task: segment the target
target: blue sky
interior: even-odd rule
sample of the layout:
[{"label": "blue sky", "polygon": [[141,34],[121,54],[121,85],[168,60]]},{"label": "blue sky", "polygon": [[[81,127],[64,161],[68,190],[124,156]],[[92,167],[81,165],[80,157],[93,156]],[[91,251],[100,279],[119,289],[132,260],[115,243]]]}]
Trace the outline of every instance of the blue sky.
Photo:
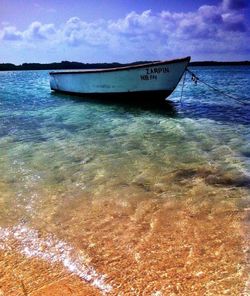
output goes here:
[{"label": "blue sky", "polygon": [[247,0],[192,0],[181,1],[165,0],[119,0],[101,1],[94,0],[88,1],[76,0],[72,1],[60,0],[0,0],[0,63],[7,62],[18,64],[25,62],[39,62],[43,63],[66,60],[86,62],[131,62],[137,60],[150,60],[169,59],[191,55],[193,60],[250,60],[250,5]]}]

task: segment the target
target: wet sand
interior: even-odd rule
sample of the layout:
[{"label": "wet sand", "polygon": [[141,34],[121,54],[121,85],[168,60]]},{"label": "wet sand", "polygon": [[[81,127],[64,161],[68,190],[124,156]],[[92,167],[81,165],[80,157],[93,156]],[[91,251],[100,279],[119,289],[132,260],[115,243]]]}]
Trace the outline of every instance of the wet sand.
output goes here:
[{"label": "wet sand", "polygon": [[3,218],[0,233],[0,295],[153,295],[248,295],[247,280],[249,272],[249,192],[242,179],[238,186],[232,186],[232,179],[226,176],[215,175],[201,169],[196,171],[188,170],[177,171],[159,178],[154,182],[150,181],[145,174],[139,175],[129,184],[116,180],[97,186],[96,190],[91,190],[70,196],[54,191],[44,192],[43,205],[39,204],[39,210],[36,216],[20,220],[21,215],[17,210]]}]

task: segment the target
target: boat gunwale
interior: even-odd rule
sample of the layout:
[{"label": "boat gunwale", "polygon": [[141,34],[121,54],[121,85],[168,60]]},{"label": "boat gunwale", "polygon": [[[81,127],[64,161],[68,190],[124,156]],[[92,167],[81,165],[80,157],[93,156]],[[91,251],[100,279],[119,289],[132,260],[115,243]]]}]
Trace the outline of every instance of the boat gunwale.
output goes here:
[{"label": "boat gunwale", "polygon": [[126,66],[112,68],[98,69],[85,69],[69,70],[55,71],[49,72],[50,75],[59,74],[82,74],[97,73],[110,72],[131,70],[137,69],[154,66],[158,66],[166,64],[178,63],[187,61],[189,62],[191,58],[190,56],[186,56],[188,57],[178,59],[161,61],[146,63],[147,64],[142,64]]}]

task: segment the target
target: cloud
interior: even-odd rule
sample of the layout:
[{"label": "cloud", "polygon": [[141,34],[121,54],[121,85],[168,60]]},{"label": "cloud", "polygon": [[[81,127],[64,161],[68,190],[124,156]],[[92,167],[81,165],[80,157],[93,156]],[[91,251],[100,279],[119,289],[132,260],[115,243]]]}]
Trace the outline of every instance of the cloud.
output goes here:
[{"label": "cloud", "polygon": [[56,33],[56,30],[54,24],[42,24],[39,22],[33,22],[26,31],[24,31],[22,35],[25,40],[45,40],[50,39],[50,37]]},{"label": "cloud", "polygon": [[93,46],[106,45],[111,42],[112,36],[111,32],[108,32],[107,28],[107,23],[103,21],[99,21],[95,23],[88,23],[83,21],[77,17],[71,17],[66,23],[61,33],[62,37],[62,41],[66,42],[69,46],[79,46],[83,44]]},{"label": "cloud", "polygon": [[207,5],[203,5],[198,9],[198,13],[200,16],[203,22],[207,24],[214,24],[218,25],[222,24],[223,21],[222,16],[219,10],[218,11],[218,7],[214,6]]},{"label": "cloud", "polygon": [[160,28],[158,26],[157,28],[158,21],[157,17],[153,15],[152,16],[151,10],[147,10],[139,14],[133,11],[128,14],[125,18],[110,22],[108,28],[110,30],[117,33],[130,35],[137,34],[144,34],[150,32],[154,32]]},{"label": "cloud", "polygon": [[247,27],[244,20],[243,16],[238,14],[233,14],[229,13],[223,15],[223,19],[226,31],[241,32],[245,32],[247,31]]},{"label": "cloud", "polygon": [[23,39],[22,33],[18,31],[16,27],[7,25],[2,31],[0,35],[0,36],[2,40],[13,41],[19,41]]},{"label": "cloud", "polygon": [[225,10],[240,10],[245,8],[249,5],[248,4],[246,0],[223,0],[223,1],[222,5]]},{"label": "cloud", "polygon": [[27,29],[22,32],[18,30],[17,29],[16,27],[12,26],[5,26],[3,30],[0,33],[0,39],[7,41],[21,41],[26,42],[42,40],[48,40],[52,38],[52,36],[56,34],[57,32],[54,25],[52,24],[42,24],[39,22],[34,22],[30,24],[30,25]]},{"label": "cloud", "polygon": [[101,20],[94,22],[85,22],[76,16],[72,17],[60,26],[38,22],[31,23],[25,31],[19,31],[16,27],[6,24],[0,34],[0,38],[6,42],[18,43],[24,46],[33,42],[34,46],[38,43],[45,43],[48,50],[52,48],[63,48],[68,51],[74,47],[74,53],[79,47],[79,52],[103,52],[103,59],[109,55],[121,59],[157,59],[165,56],[196,55],[196,56],[221,54],[224,52],[228,54],[236,54],[240,52],[250,52],[250,46],[244,41],[250,37],[244,13],[244,9],[247,5],[246,1],[240,0],[224,0],[221,4],[215,5],[204,5],[195,11],[180,13],[171,12],[166,10],[159,13],[153,13],[150,9],[140,13],[133,11],[122,18],[114,20]]}]

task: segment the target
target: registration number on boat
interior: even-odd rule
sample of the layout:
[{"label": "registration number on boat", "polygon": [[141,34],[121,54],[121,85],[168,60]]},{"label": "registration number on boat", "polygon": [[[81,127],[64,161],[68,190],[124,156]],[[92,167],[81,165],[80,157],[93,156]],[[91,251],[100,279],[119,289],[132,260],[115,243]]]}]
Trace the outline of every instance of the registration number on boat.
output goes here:
[{"label": "registration number on boat", "polygon": [[165,73],[169,73],[169,68],[167,67],[156,67],[152,68],[147,68],[145,69],[146,73],[145,74],[140,76],[141,80],[157,80],[158,76],[158,74]]}]

